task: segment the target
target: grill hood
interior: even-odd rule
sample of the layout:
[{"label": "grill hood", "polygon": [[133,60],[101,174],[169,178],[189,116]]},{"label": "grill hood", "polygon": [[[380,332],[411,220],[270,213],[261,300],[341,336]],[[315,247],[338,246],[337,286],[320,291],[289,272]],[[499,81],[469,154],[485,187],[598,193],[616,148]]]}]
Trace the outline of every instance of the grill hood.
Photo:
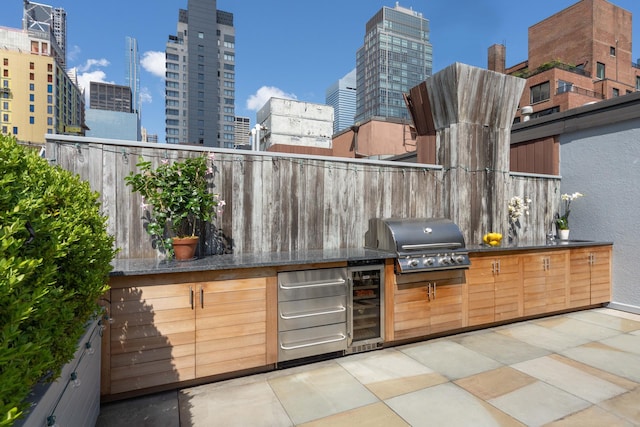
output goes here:
[{"label": "grill hood", "polygon": [[461,268],[466,268],[470,265],[463,235],[458,226],[450,220],[445,218],[374,218],[369,220],[369,228],[365,235],[365,247],[375,249],[395,252],[398,258],[397,270],[402,273],[412,271],[424,271]]}]

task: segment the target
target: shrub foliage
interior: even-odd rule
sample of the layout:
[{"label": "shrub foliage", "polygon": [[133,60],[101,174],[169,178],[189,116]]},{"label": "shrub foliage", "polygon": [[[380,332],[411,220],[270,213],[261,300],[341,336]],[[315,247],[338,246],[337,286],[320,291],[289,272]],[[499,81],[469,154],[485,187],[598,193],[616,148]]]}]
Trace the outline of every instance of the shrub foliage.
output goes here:
[{"label": "shrub foliage", "polygon": [[92,192],[88,184],[62,168],[50,166],[46,160],[18,145],[13,138],[0,134],[0,417],[0,426],[11,425],[25,410],[25,400],[33,386],[48,375],[52,380],[57,377],[63,365],[73,358],[77,343],[83,333],[87,321],[98,312],[98,300],[106,290],[111,261],[115,254],[113,237],[106,232],[106,217],[101,214],[98,202],[98,193]]}]

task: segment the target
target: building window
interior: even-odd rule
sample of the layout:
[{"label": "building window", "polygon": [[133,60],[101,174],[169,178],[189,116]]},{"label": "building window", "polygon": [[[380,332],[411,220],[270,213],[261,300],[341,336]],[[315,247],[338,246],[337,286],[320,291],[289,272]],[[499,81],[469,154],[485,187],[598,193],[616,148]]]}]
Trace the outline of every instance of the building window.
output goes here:
[{"label": "building window", "polygon": [[29,86],[29,90],[31,91],[35,90],[35,87],[33,83],[30,83]]},{"label": "building window", "polygon": [[3,58],[3,64],[4,66],[8,66],[9,65],[9,61],[8,58]]},{"label": "building window", "polygon": [[14,135],[18,135],[18,127],[15,127],[14,125],[13,129],[13,133]]},{"label": "building window", "polygon": [[35,120],[34,116],[30,116],[29,119],[29,123],[31,124],[35,124]]},{"label": "building window", "polygon": [[548,81],[531,87],[530,102],[533,104],[544,101],[550,99],[550,84]]},{"label": "building window", "polygon": [[615,57],[616,55],[616,48],[612,46],[611,48],[610,46],[610,56]]},{"label": "building window", "polygon": [[9,115],[7,114],[3,114],[3,122],[9,122]]},{"label": "building window", "polygon": [[9,71],[10,70],[7,69],[3,70],[3,77],[9,77]]},{"label": "building window", "polygon": [[571,92],[573,87],[573,83],[561,80],[558,80],[558,94],[561,94],[567,92]]},{"label": "building window", "polygon": [[9,110],[9,103],[6,101],[4,101],[3,104],[3,109],[5,110]]},{"label": "building window", "polygon": [[198,38],[200,39],[204,39],[204,33],[202,32],[198,32]]},{"label": "building window", "polygon": [[48,86],[47,84],[47,93],[53,93],[53,87],[50,83]]},{"label": "building window", "polygon": [[48,72],[52,72],[53,71],[53,67],[52,64],[47,64],[47,70]]},{"label": "building window", "polygon": [[48,117],[47,120],[47,124],[48,126],[52,126],[53,124],[53,119],[52,117]]},{"label": "building window", "polygon": [[36,65],[32,62],[29,63],[29,68],[30,70],[34,70],[35,66]]},{"label": "building window", "polygon": [[640,90],[640,76],[636,76],[636,90]]},{"label": "building window", "polygon": [[29,110],[31,113],[35,112],[35,107],[32,103],[30,106],[29,104]]},{"label": "building window", "polygon": [[619,89],[615,88],[613,88],[612,91],[612,95],[613,97],[617,97],[621,94],[619,94]]},{"label": "building window", "polygon": [[29,80],[33,81],[34,79],[35,81],[35,77],[34,73],[29,73]]},{"label": "building window", "polygon": [[605,71],[605,64],[598,62],[597,61],[596,77],[599,79],[604,79],[606,74]]}]

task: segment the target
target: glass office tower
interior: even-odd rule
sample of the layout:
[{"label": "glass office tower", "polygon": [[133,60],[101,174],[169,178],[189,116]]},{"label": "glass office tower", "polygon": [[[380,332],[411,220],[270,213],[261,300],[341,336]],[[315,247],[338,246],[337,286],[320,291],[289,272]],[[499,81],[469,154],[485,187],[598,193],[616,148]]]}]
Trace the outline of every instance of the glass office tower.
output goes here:
[{"label": "glass office tower", "polygon": [[432,46],[429,39],[429,21],[422,14],[399,6],[397,2],[394,8],[384,7],[367,22],[363,46],[357,51],[356,62],[357,86],[355,123],[360,123],[372,117],[381,117],[410,118],[402,95],[423,81],[432,74]]}]

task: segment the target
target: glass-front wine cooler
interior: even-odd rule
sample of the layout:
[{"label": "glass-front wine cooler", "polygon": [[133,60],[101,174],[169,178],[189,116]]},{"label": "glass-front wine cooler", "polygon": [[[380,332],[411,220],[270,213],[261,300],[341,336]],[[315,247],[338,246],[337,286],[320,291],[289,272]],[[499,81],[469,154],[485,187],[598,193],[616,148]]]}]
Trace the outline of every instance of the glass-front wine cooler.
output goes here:
[{"label": "glass-front wine cooler", "polygon": [[349,334],[348,354],[376,349],[382,347],[384,332],[384,265],[379,263],[373,264],[362,262],[366,265],[350,265],[348,269],[350,285],[349,302],[350,309],[348,313],[350,318],[348,322]]}]

